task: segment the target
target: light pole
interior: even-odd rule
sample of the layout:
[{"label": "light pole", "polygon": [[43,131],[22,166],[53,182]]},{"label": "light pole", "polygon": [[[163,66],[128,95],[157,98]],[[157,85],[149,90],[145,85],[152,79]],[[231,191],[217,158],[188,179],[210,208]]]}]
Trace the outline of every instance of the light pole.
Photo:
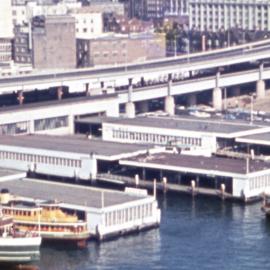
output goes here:
[{"label": "light pole", "polygon": [[251,101],[250,110],[250,123],[252,126],[253,122],[253,113],[254,101],[254,97],[256,97],[256,94],[251,94],[250,97],[250,103]]}]

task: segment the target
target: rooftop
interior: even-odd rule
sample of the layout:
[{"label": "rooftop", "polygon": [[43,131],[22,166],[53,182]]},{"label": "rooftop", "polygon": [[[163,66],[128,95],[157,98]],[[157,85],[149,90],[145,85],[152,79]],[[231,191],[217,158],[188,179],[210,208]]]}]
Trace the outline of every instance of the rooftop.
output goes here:
[{"label": "rooftop", "polygon": [[64,152],[84,154],[96,153],[98,159],[119,159],[121,155],[129,155],[143,153],[147,151],[148,147],[147,145],[131,144],[118,143],[105,141],[98,139],[89,139],[85,136],[78,135],[62,136],[40,135],[25,135],[21,136],[0,136],[0,145],[20,147],[27,148],[31,148],[48,150]]},{"label": "rooftop", "polygon": [[[177,171],[198,173],[225,176],[225,174],[246,174],[247,170],[247,164],[246,160],[240,159],[235,159],[216,157],[191,156],[179,154],[175,154],[161,153],[163,154],[146,155],[142,155],[124,160],[121,160],[120,163],[124,165],[133,165],[141,167],[165,169],[170,170]],[[251,173],[270,169],[270,164],[259,161],[250,160],[249,165],[249,172]]]},{"label": "rooftop", "polygon": [[43,200],[54,200],[56,199],[62,203],[71,204],[81,206],[86,206],[96,208],[101,208],[102,202],[101,198],[103,193],[104,202],[104,206],[111,206],[129,202],[137,200],[142,198],[134,195],[131,195],[123,192],[103,190],[95,188],[71,184],[66,184],[46,181],[25,179],[10,181],[0,182],[0,189],[7,189],[11,192],[9,193],[20,196]]},{"label": "rooftop", "polygon": [[102,120],[103,123],[112,123],[122,125],[142,126],[151,128],[161,128],[181,130],[192,131],[196,132],[221,134],[223,135],[230,136],[237,135],[234,133],[247,132],[253,134],[263,132],[263,128],[268,128],[270,131],[270,127],[259,125],[251,125],[247,123],[235,121],[221,120],[209,120],[194,118],[186,117],[154,117],[138,117],[130,119],[131,118],[107,118]]},{"label": "rooftop", "polygon": [[266,133],[257,134],[246,136],[240,137],[235,140],[238,142],[240,142],[252,144],[266,145],[270,146],[270,132],[264,132]]}]

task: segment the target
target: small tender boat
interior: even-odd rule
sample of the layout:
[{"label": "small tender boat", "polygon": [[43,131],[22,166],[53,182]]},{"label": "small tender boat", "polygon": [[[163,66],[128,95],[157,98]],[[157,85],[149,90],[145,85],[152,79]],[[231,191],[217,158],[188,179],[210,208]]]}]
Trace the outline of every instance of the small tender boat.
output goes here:
[{"label": "small tender boat", "polygon": [[41,244],[41,239],[38,235],[30,234],[25,234],[15,230],[13,221],[11,217],[4,216],[1,212],[0,217],[0,264],[8,264],[12,265],[19,264],[32,263],[30,262],[38,261],[40,257],[40,253],[39,249]]},{"label": "small tender boat", "polygon": [[90,235],[86,221],[80,220],[76,214],[71,214],[66,212],[60,207],[58,202],[52,201],[48,201],[40,203],[23,199],[13,199],[8,192],[1,191],[1,205],[3,213],[13,217],[14,222],[19,229],[24,232],[33,232],[37,233],[40,232],[42,239],[54,241],[65,241],[76,244],[77,246],[82,247],[86,246],[86,242]]}]

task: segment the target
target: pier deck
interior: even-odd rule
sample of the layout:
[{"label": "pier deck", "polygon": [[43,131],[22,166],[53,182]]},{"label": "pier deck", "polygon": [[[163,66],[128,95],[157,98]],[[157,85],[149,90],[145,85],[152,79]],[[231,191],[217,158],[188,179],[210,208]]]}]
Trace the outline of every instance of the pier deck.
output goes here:
[{"label": "pier deck", "polygon": [[[165,184],[161,182],[156,182],[156,186],[157,190],[160,190],[165,192],[168,191],[172,191],[191,194],[197,194],[213,196],[219,196],[225,198],[233,198],[232,194],[226,192],[222,193],[221,193],[220,189],[215,189],[200,187],[196,187],[192,190],[190,186],[185,185],[168,183]],[[139,180],[139,184],[137,186],[135,179],[135,178],[117,175],[107,174],[98,174],[97,177],[98,177],[98,181],[112,183],[138,187],[145,188],[149,190],[153,190],[154,188],[154,181],[152,180]]]}]

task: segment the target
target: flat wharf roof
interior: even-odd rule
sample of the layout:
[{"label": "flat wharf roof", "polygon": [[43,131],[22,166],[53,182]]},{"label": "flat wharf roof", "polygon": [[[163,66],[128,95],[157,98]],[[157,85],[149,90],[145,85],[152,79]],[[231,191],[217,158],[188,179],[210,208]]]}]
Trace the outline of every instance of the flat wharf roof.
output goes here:
[{"label": "flat wharf roof", "polygon": [[[240,159],[234,159],[218,157],[189,156],[189,155],[176,154],[162,153],[163,154],[140,155],[136,157],[126,159],[120,161],[120,164],[127,165],[150,168],[162,169],[175,171],[190,172],[219,175],[232,174],[246,174],[246,168],[247,164],[246,160]],[[270,163],[265,163],[261,161],[257,161],[249,160],[249,172],[251,173],[270,169]]]},{"label": "flat wharf roof", "polygon": [[22,171],[9,169],[4,168],[0,168],[0,181],[4,181],[8,179],[18,179],[22,178],[26,176],[26,173]]},{"label": "flat wharf roof", "polygon": [[270,146],[270,132],[264,132],[266,133],[257,134],[246,136],[240,137],[235,140],[238,142],[239,142],[251,144],[257,144],[261,145]]},{"label": "flat wharf roof", "polygon": [[0,107],[0,113],[3,113],[11,111],[11,112],[16,111],[20,111],[32,109],[39,109],[45,107],[45,108],[50,107],[62,106],[65,105],[82,103],[92,101],[103,100],[101,99],[116,98],[118,94],[105,94],[107,95],[88,96],[69,98],[67,98],[59,100],[54,100],[38,102],[22,104],[23,105],[18,105],[4,106]]},{"label": "flat wharf roof", "polygon": [[[124,118],[114,118],[110,117],[100,119],[101,122],[106,123],[110,123],[124,125],[140,126],[158,128],[162,128],[191,131],[198,132],[208,133],[227,134],[227,135],[240,132],[246,132],[257,133],[264,128],[268,128],[270,132],[270,127],[266,125],[251,125],[242,121],[231,121],[219,119],[218,120],[208,119],[207,120],[203,119],[194,118],[186,117],[178,117],[158,116],[160,117],[146,116],[148,117]],[[88,119],[80,119],[80,121],[85,123]],[[88,118],[89,122],[91,122],[91,118]],[[96,119],[93,121],[98,122],[98,120]]]},{"label": "flat wharf roof", "polygon": [[8,189],[10,193],[16,195],[24,197],[28,197],[33,199],[48,200],[57,200],[62,203],[69,204],[86,207],[101,208],[102,206],[102,192],[103,194],[104,202],[104,206],[107,207],[121,204],[131,202],[136,200],[140,200],[142,197],[137,196],[118,191],[112,191],[83,186],[72,184],[66,184],[54,182],[38,180],[34,179],[20,179],[22,180],[17,180],[0,182],[0,189]]},{"label": "flat wharf roof", "polygon": [[[96,154],[99,158],[104,157],[109,157],[118,156],[123,154],[127,154],[136,153],[142,151],[147,151],[148,147],[147,145],[137,144],[128,144],[105,141],[98,139],[89,139],[85,136],[77,135],[64,136],[44,135],[23,135],[21,136],[0,136],[0,145],[6,145],[18,147],[31,148],[49,150],[55,151],[76,153],[83,154],[88,154],[92,153]],[[149,148],[153,148],[153,146],[149,146]]]}]

